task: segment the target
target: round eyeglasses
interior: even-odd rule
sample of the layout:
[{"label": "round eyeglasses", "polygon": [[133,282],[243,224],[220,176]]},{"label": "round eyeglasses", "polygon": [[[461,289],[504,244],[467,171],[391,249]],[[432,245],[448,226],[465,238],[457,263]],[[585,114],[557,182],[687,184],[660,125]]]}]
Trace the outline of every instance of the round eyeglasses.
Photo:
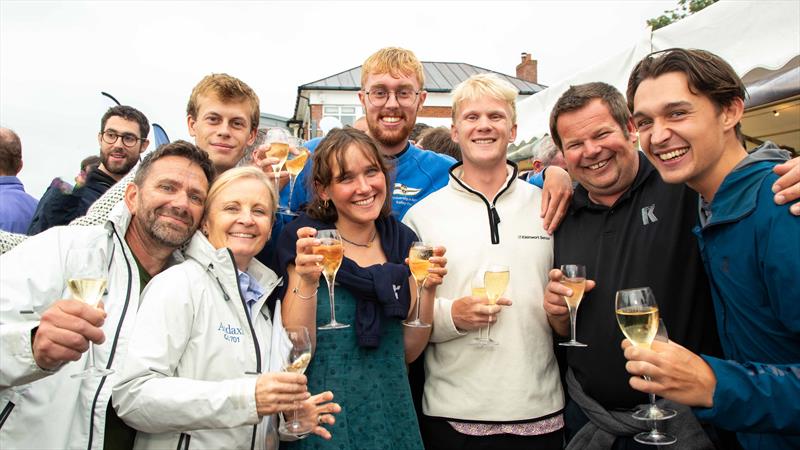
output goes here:
[{"label": "round eyeglasses", "polygon": [[133,147],[137,142],[145,140],[132,134],[118,134],[112,131],[105,131],[101,133],[103,141],[108,144],[113,144],[117,142],[118,138],[122,138],[122,143],[127,147]]},{"label": "round eyeglasses", "polygon": [[412,106],[420,93],[420,91],[415,91],[410,88],[404,88],[394,91],[390,91],[383,88],[374,88],[365,92],[371,105],[378,107],[380,107],[386,104],[391,94],[394,94],[397,103],[403,106]]}]

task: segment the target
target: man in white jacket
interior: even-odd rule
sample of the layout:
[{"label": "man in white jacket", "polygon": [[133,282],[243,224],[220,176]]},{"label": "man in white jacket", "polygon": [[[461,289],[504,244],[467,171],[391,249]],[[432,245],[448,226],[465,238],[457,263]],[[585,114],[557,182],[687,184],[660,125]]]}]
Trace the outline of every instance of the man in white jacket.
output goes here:
[{"label": "man in white jacket", "polygon": [[[472,448],[561,448],[563,396],[548,323],[542,307],[543,293],[553,256],[551,237],[544,230],[539,213],[542,196],[540,189],[518,179],[516,166],[506,161],[506,147],[516,136],[515,108],[516,88],[493,75],[483,74],[470,77],[453,91],[453,115],[452,138],[461,146],[463,163],[451,167],[449,184],[411,207],[403,219],[424,241],[447,247],[450,273],[438,290],[431,341],[425,353],[426,378],[423,401],[422,435],[427,449]],[[503,297],[494,305],[470,295],[471,281],[475,275],[483,276],[482,264],[506,265],[510,271],[510,281]],[[492,322],[491,337],[500,343],[492,348],[470,345],[479,330]]]},{"label": "man in white jacket", "polygon": [[[116,416],[109,406],[111,390],[119,375],[138,308],[140,290],[152,276],[162,271],[180,254],[174,252],[193,235],[201,219],[207,190],[215,171],[207,154],[188,142],[178,141],[162,147],[145,158],[133,182],[126,188],[124,202],[114,207],[106,225],[83,227],[56,227],[27,240],[0,258],[0,408],[0,448],[96,448],[103,448],[106,432]],[[103,298],[103,309],[96,309],[70,296],[66,281],[78,275],[77,263],[68,257],[72,249],[97,249],[105,254],[107,261],[107,290]],[[94,342],[95,365],[116,371],[108,376],[79,379],[70,376],[85,369],[89,342]]]}]

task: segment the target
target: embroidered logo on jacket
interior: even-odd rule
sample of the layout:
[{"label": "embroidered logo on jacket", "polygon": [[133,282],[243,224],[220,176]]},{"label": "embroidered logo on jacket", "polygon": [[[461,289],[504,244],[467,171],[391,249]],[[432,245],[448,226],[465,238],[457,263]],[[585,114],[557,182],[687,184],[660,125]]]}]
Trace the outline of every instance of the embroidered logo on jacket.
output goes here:
[{"label": "embroidered logo on jacket", "polygon": [[230,324],[225,325],[221,321],[217,330],[222,333],[225,340],[234,343],[240,343],[240,337],[238,336],[243,336],[245,334],[241,328],[231,326]]},{"label": "embroidered logo on jacket", "polygon": [[649,206],[643,207],[641,210],[643,225],[648,225],[649,223],[653,223],[658,220],[654,213],[655,204]]},{"label": "embroidered logo on jacket", "polygon": [[393,194],[395,196],[403,196],[408,197],[415,196],[421,192],[421,188],[415,188],[405,185],[401,183],[395,183]]}]

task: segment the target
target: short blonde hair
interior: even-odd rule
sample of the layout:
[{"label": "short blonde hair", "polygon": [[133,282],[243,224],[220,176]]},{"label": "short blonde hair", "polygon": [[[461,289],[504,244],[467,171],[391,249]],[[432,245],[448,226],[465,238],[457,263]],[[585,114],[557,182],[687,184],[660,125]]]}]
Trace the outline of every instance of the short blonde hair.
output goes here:
[{"label": "short blonde hair", "polygon": [[419,83],[420,89],[423,89],[425,80],[423,66],[412,51],[396,47],[388,47],[379,50],[367,58],[362,65],[361,72],[361,87],[364,88],[369,75],[374,74],[382,74],[387,73],[395,77],[414,75]]},{"label": "short blonde hair", "polygon": [[240,167],[229,169],[218,176],[210,188],[206,200],[206,206],[202,221],[206,221],[210,206],[218,195],[233,182],[242,179],[254,179],[260,181],[266,187],[270,203],[269,208],[270,216],[274,218],[274,215],[277,209],[277,197],[274,186],[274,181],[268,178],[261,170],[254,167]]},{"label": "short blonde hair", "polygon": [[187,114],[197,121],[199,109],[199,96],[215,97],[224,103],[241,102],[248,102],[251,108],[250,125],[251,131],[258,128],[260,117],[260,112],[259,99],[255,92],[245,83],[237,78],[224,73],[206,75],[193,89],[187,107]]},{"label": "short blonde hair", "polygon": [[511,112],[511,120],[512,124],[516,124],[516,111],[515,102],[519,91],[509,82],[491,73],[475,74],[463,81],[452,91],[452,120],[456,120],[458,105],[465,101],[475,101],[485,97],[489,97],[507,103]]}]

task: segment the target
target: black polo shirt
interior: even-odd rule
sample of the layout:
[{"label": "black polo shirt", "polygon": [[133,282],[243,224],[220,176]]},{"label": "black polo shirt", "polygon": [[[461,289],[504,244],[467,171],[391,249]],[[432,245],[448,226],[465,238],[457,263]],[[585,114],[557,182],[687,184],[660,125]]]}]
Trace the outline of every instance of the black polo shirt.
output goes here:
[{"label": "black polo shirt", "polygon": [[597,281],[595,289],[586,294],[579,308],[577,322],[577,338],[589,348],[566,348],[566,360],[586,393],[608,409],[630,408],[647,402],[646,394],[635,391],[628,385],[629,374],[624,370],[625,360],[620,345],[624,337],[616,321],[614,304],[616,291],[620,289],[648,286],[652,289],[671,339],[696,352],[715,355],[721,354],[709,286],[695,238],[691,231],[697,220],[698,195],[683,185],[670,185],[665,183],[645,156],[639,152],[639,170],[631,187],[610,208],[593,203],[582,186],[577,186],[569,212],[555,234],[554,253],[554,266],[571,263],[587,265],[587,278]]}]

